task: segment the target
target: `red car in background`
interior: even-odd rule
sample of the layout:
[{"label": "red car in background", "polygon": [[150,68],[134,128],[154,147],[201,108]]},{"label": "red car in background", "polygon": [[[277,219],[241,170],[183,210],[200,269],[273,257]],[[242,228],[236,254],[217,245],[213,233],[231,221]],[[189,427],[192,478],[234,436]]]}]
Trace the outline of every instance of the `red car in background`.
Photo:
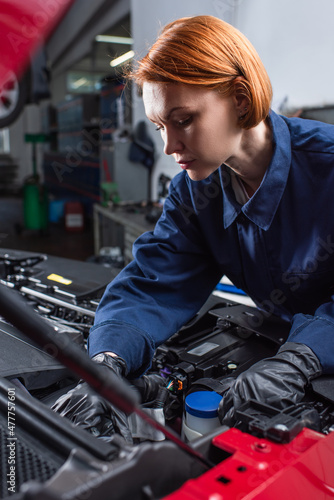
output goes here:
[{"label": "red car in background", "polygon": [[17,119],[26,103],[37,102],[42,99],[49,97],[48,82],[48,72],[46,56],[42,47],[67,10],[74,0],[30,0],[26,1],[18,0],[0,0],[0,45],[1,49],[0,68],[0,128],[7,127]]}]

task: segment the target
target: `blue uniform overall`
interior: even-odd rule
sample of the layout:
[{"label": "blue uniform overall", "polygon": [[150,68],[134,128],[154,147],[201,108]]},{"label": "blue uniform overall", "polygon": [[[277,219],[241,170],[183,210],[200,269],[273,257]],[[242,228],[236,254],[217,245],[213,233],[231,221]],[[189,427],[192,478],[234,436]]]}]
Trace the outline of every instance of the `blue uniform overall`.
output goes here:
[{"label": "blue uniform overall", "polygon": [[169,195],[165,202],[163,213],[153,232],[144,233],[134,244],[134,259],[107,288],[97,310],[95,321],[89,336],[89,352],[91,356],[104,351],[114,352],[123,358],[132,374],[139,375],[148,368],[155,348],[167,339],[193,316],[203,304],[223,275],[248,294],[259,307],[291,321],[290,341],[307,344],[320,359],[324,373],[334,373],[334,126],[310,120],[282,117],[271,111],[269,118],[273,133],[273,157],[260,186],[247,203],[241,205],[236,200],[228,167],[223,165],[204,181],[192,181],[184,171],[176,175],[171,184]]}]

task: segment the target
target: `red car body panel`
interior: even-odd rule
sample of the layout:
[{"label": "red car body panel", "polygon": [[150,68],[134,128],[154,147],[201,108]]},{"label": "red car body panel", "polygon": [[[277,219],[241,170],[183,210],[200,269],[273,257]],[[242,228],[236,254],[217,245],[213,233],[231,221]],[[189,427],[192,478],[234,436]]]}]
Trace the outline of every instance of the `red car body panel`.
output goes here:
[{"label": "red car body panel", "polygon": [[334,476],[333,472],[334,454],[334,434],[324,435],[305,427],[289,444],[279,444],[244,433],[236,429],[231,429],[214,438],[214,445],[233,455],[222,462],[196,479],[187,481],[179,490],[167,496],[165,500],[286,500],[328,500],[334,498]]}]

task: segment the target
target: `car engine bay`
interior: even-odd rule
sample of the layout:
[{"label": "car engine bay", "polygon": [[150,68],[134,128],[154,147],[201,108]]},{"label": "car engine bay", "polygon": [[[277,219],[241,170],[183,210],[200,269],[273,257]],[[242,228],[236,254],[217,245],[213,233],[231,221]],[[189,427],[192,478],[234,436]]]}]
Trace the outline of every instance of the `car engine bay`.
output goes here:
[{"label": "car engine bay", "polygon": [[[289,324],[249,306],[228,300],[213,292],[196,316],[156,350],[150,369],[140,379],[129,381],[142,395],[141,407],[202,455],[210,465],[209,469],[154,429],[130,416],[134,445],[127,445],[119,435],[106,439],[89,433],[56,414],[51,407],[59,397],[77,384],[79,376],[55,359],[52,344],[44,350],[4,317],[0,318],[1,341],[0,374],[1,498],[12,497],[16,499],[131,499],[186,498],[209,498],[210,488],[225,495],[219,498],[235,498],[238,474],[247,474],[247,465],[240,462],[233,476],[220,471],[212,487],[207,475],[217,467],[230,464],[238,442],[239,450],[252,439],[251,448],[270,446],[272,450],[282,446],[294,453],[293,443],[303,439],[303,451],[314,442],[318,447],[334,431],[334,376],[322,376],[312,381],[302,402],[282,411],[252,400],[245,403],[237,414],[237,423],[233,429],[219,426],[205,434],[197,434],[192,441],[184,430],[186,397],[195,392],[208,391],[223,395],[233,379],[261,359],[274,355],[288,337]],[[54,335],[63,334],[84,353],[89,330],[93,323],[96,308],[105,287],[119,270],[101,265],[26,252],[3,249],[0,253],[0,277],[2,286],[18,291],[25,303],[54,330]],[[206,476],[207,496],[187,496],[187,492],[177,493],[190,479],[201,481]],[[15,453],[15,491],[10,489],[12,469],[10,461],[11,445]],[[291,464],[280,459],[281,469]],[[24,308],[16,313],[24,320]],[[273,476],[267,474],[262,481],[267,482]],[[14,417],[9,419],[9,407]]]}]

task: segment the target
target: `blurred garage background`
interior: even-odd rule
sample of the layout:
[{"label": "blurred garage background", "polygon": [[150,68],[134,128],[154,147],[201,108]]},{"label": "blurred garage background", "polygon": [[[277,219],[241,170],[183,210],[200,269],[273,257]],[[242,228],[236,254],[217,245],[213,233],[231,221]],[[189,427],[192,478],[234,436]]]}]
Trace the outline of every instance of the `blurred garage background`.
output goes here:
[{"label": "blurred garage background", "polygon": [[[29,63],[19,80],[14,73],[10,75],[0,95],[0,247],[46,253],[77,259],[122,265],[131,260],[131,244],[141,232],[152,228],[160,213],[170,180],[179,171],[173,159],[162,155],[162,140],[145,116],[142,101],[137,91],[125,82],[122,73],[124,66],[143,56],[163,25],[178,17],[205,14],[217,16],[236,26],[250,39],[265,64],[274,88],[273,109],[282,114],[305,117],[334,123],[333,65],[334,41],[332,25],[334,6],[333,0],[280,0],[169,0],[77,0],[70,2],[61,20],[29,59]],[[40,30],[65,2],[58,0],[46,0],[38,2],[38,9],[31,14],[29,29]],[[22,36],[30,36],[22,13]],[[22,40],[16,37],[12,42],[20,52]]]}]

